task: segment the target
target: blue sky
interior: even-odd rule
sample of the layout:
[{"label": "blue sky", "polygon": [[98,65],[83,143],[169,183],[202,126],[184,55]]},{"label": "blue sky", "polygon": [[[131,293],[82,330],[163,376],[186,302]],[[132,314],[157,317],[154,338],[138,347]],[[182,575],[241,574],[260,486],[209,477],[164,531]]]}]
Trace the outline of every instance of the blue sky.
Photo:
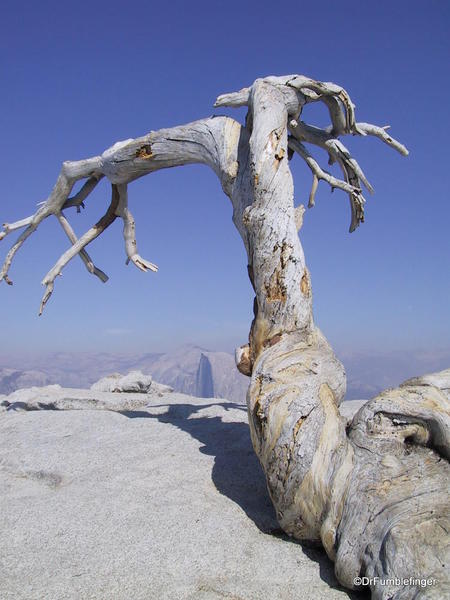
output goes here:
[{"label": "blue sky", "polygon": [[[312,277],[316,321],[335,346],[343,351],[386,351],[419,348],[429,351],[449,346],[450,323],[448,139],[449,55],[450,3],[442,1],[333,1],[285,3],[259,2],[94,2],[45,2],[3,3],[0,28],[2,108],[0,112],[2,184],[0,221],[13,221],[30,214],[52,189],[63,160],[95,156],[116,141],[226,111],[211,108],[218,94],[250,85],[255,78],[271,74],[299,73],[345,86],[356,104],[358,120],[392,125],[392,134],[408,146],[411,155],[405,159],[375,139],[346,139],[376,190],[367,200],[366,223],[350,236],[347,195],[320,185],[315,208],[307,212],[301,236]],[[231,222],[231,208],[213,173],[200,165],[159,172],[135,182],[129,188],[130,206],[136,217],[139,253],[160,266],[158,274],[144,274],[126,264],[119,222],[88,248],[97,265],[111,276],[106,286],[88,274],[78,258],[72,261],[60,279],[42,318],[36,317],[43,289],[39,282],[68,245],[56,222],[47,221],[21,250],[10,273],[14,287],[0,286],[2,354],[61,350],[131,352],[166,350],[190,341],[214,349],[229,349],[246,341],[252,314],[252,296],[242,244]],[[98,220],[110,198],[105,181],[89,199],[84,214],[67,213],[78,234]],[[306,203],[312,176],[298,158],[292,161],[297,203]],[[323,125],[325,113],[308,106],[303,119]],[[14,238],[14,233],[0,244],[1,259]],[[242,121],[246,112],[239,110],[229,114]]]}]

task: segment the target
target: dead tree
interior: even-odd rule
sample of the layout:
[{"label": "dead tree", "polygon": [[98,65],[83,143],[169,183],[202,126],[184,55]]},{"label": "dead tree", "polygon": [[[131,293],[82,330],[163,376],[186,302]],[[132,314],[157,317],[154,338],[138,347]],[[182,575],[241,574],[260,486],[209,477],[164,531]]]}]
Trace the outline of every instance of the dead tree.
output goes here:
[{"label": "dead tree", "polygon": [[[25,228],[6,256],[0,278],[11,284],[8,272],[17,251],[45,218],[54,215],[72,243],[44,278],[45,291],[40,313],[52,293],[56,277],[73,257],[79,255],[89,271],[105,282],[107,276],[95,266],[84,248],[117,218],[122,218],[126,255],[139,269],[156,271],[157,267],[137,254],[135,223],[128,205],[128,183],[157,170],[192,163],[206,164],[214,170],[233,206],[233,219],[247,250],[249,278],[255,292],[254,315],[247,344],[235,351],[238,370],[251,377],[247,400],[252,442],[266,474],[268,488],[282,529],[296,539],[321,542],[334,563],[338,581],[352,589],[358,576],[375,577],[371,585],[373,598],[444,598],[445,577],[444,555],[448,525],[446,510],[449,485],[449,405],[450,371],[406,382],[396,390],[388,390],[364,405],[348,427],[338,410],[346,388],[345,370],[313,321],[311,283],[298,233],[302,223],[303,206],[294,207],[290,159],[297,153],[313,172],[309,206],[314,205],[314,197],[320,179],[348,194],[351,208],[351,232],[364,220],[364,200],[361,184],[373,191],[362,170],[339,138],[346,135],[375,136],[405,156],[408,150],[386,132],[387,128],[355,121],[354,106],[346,90],[336,85],[294,75],[257,79],[250,88],[219,96],[214,106],[249,107],[245,127],[229,117],[213,117],[118,142],[101,155],[75,162],[64,162],[53,191],[35,214],[16,223],[4,224],[0,239],[16,229]],[[63,212],[71,207],[80,208],[103,176],[111,182],[111,202],[103,217],[78,240]],[[327,129],[312,127],[299,119],[304,105],[323,101],[329,112],[331,124]],[[323,169],[307,148],[313,145],[324,149],[343,172],[340,180]],[[435,584],[425,588],[418,582],[404,582],[409,577],[435,579]],[[69,196],[77,181],[86,180],[78,193]]]}]

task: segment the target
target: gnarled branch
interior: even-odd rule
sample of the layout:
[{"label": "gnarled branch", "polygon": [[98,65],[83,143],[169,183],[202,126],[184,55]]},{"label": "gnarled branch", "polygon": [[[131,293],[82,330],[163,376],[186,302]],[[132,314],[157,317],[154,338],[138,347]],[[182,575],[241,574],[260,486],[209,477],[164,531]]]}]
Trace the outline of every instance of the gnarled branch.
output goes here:
[{"label": "gnarled branch", "polygon": [[[127,257],[141,270],[157,270],[156,265],[140,257],[136,247],[134,219],[128,207],[127,183],[139,177],[160,169],[192,163],[205,163],[212,167],[218,175],[225,190],[231,185],[237,173],[235,153],[228,148],[229,143],[235,144],[240,134],[240,127],[233,119],[221,118],[211,118],[183,126],[153,132],[143,137],[116,143],[100,156],[80,161],[64,163],[56,184],[48,200],[42,203],[34,215],[12,224],[4,224],[4,230],[0,234],[0,240],[12,231],[23,227],[27,227],[7,254],[0,274],[0,278],[11,284],[8,273],[15,256],[26,240],[38,227],[42,221],[52,215],[56,217],[73,244],[61,257],[42,282],[46,287],[39,314],[41,314],[53,291],[55,278],[72,258],[79,254],[90,272],[96,275],[104,282],[108,277],[94,265],[83,248],[97,237],[120,215],[124,223],[124,234]],[[101,179],[106,176],[113,184],[113,201],[102,219],[78,240],[70,224],[60,211],[72,207],[79,208]],[[69,197],[75,183],[81,179],[87,179],[79,192],[73,196]]]},{"label": "gnarled branch", "polygon": [[71,246],[58,260],[41,282],[46,288],[40,307],[39,315],[41,315],[46,304],[53,292],[55,277],[62,275],[62,270],[68,263],[71,259],[84,250],[87,245],[96,238],[107,228],[108,228],[117,217],[116,211],[119,203],[119,193],[116,185],[112,184],[112,199],[107,211],[99,221],[83,235],[77,240]]},{"label": "gnarled branch", "polygon": [[144,272],[150,270],[154,272],[158,272],[158,267],[154,264],[142,258],[137,251],[137,244],[135,234],[135,221],[128,207],[128,193],[126,184],[117,185],[119,196],[119,203],[115,213],[122,218],[124,223],[124,229],[123,229],[127,259],[127,264],[131,261],[138,268]]},{"label": "gnarled branch", "polygon": [[[108,280],[108,276],[102,271],[96,267],[87,252],[83,249],[79,251],[80,257],[86,266],[87,270],[91,273],[98,277],[104,283]],[[78,240],[77,239],[76,235],[67,219],[65,217],[62,212],[55,214],[58,220],[66,234],[72,244],[76,244]]]}]

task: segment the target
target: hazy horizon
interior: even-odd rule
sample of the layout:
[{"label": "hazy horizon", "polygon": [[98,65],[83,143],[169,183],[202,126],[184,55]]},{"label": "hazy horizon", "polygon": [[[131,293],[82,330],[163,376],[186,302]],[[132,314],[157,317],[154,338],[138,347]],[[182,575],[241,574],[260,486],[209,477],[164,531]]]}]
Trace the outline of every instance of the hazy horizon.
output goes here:
[{"label": "hazy horizon", "polygon": [[[172,384],[171,376],[177,382],[177,373],[194,375],[199,366],[198,359],[204,351],[208,356],[217,352],[229,352],[230,358],[226,360],[230,370],[228,379],[236,377],[238,372],[233,365],[232,352],[225,348],[215,348],[199,347],[195,344],[186,344],[167,351],[141,353],[137,352],[53,352],[47,355],[38,355],[34,353],[22,354],[15,357],[0,354],[0,394],[24,387],[57,383],[65,387],[78,387],[87,388],[95,381],[113,372],[125,373],[137,369],[154,376],[157,381],[160,371],[153,371],[155,360],[164,365],[165,379],[163,383]],[[345,399],[369,399],[384,389],[396,386],[411,377],[445,369],[450,365],[450,347],[440,350],[432,351],[425,349],[420,350],[394,351],[382,353],[370,351],[355,353],[347,353],[336,350],[337,355],[343,363],[347,374],[347,391]],[[244,385],[241,401],[245,398]],[[197,355],[197,362],[193,361],[193,355]]]}]

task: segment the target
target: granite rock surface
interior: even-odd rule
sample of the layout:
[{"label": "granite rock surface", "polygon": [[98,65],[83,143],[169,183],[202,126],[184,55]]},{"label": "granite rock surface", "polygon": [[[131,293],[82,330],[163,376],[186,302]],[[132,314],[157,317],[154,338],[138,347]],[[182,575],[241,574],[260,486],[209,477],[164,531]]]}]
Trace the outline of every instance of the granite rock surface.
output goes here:
[{"label": "granite rock surface", "polygon": [[262,471],[251,446],[245,405],[218,399],[203,399],[175,393],[121,393],[65,389],[57,385],[18,391],[0,398],[4,410],[0,415],[0,599],[5,600],[221,600],[271,600],[361,598],[339,588],[333,574],[333,565],[322,551],[293,542],[278,529]]}]

